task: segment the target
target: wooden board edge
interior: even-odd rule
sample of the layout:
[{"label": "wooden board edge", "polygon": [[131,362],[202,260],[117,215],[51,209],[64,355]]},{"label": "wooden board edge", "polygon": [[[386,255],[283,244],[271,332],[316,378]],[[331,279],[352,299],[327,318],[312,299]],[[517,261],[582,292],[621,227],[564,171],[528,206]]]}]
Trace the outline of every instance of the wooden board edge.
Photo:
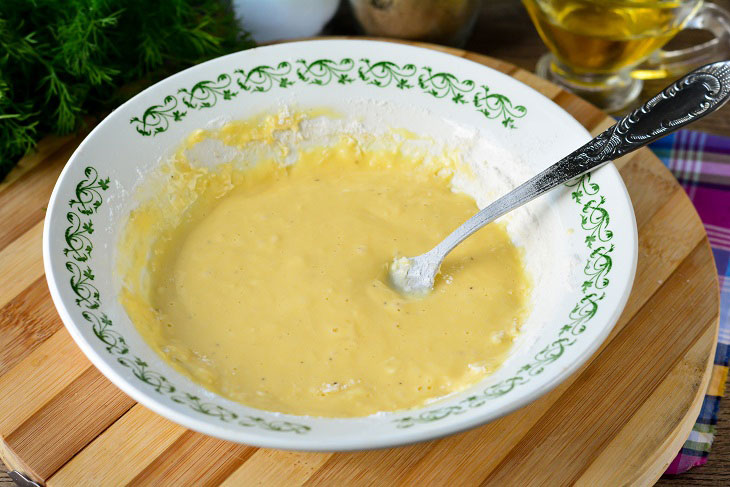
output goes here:
[{"label": "wooden board edge", "polygon": [[[718,343],[720,320],[720,307],[719,284],[716,289],[718,310],[713,320],[714,334],[713,343],[702,378],[695,397],[683,420],[675,429],[666,440],[654,462],[647,465],[645,470],[636,479],[637,485],[654,485],[664,473],[680,450],[682,446],[688,438],[697,420],[708,389],[714,366],[714,360]],[[704,243],[707,252],[713,252],[706,236]]]},{"label": "wooden board edge", "polygon": [[[660,448],[653,462],[646,465],[644,471],[639,473],[633,484],[638,485],[654,485],[664,473],[679,452],[689,436],[695,424],[706,395],[714,364],[714,354],[710,354],[701,382],[693,402],[682,421],[667,438],[664,444]],[[712,351],[716,351],[717,341],[717,332],[719,328],[719,315],[714,319],[715,335]]]}]

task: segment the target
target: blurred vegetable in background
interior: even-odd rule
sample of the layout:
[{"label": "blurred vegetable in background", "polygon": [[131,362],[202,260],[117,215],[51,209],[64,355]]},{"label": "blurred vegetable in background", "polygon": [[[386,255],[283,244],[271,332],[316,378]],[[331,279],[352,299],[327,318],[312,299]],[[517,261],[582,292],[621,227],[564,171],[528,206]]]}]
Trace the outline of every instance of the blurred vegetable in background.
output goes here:
[{"label": "blurred vegetable in background", "polygon": [[213,57],[254,46],[248,35],[242,31],[231,12],[229,2],[212,0],[0,0],[0,182],[26,152],[32,149],[39,138],[50,133],[66,134],[80,127],[84,115],[98,113],[113,108],[146,86],[178,70]]}]

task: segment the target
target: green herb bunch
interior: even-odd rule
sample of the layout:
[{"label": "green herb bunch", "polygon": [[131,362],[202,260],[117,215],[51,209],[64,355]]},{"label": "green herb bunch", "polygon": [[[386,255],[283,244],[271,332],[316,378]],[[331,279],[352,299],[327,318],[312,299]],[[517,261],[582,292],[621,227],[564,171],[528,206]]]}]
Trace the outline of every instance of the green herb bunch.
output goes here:
[{"label": "green herb bunch", "polygon": [[25,152],[32,149],[39,138],[50,133],[67,134],[81,126],[84,115],[101,113],[117,105],[143,87],[180,69],[224,53],[240,50],[254,45],[247,34],[241,31],[227,2],[214,0],[0,0],[0,182]]}]

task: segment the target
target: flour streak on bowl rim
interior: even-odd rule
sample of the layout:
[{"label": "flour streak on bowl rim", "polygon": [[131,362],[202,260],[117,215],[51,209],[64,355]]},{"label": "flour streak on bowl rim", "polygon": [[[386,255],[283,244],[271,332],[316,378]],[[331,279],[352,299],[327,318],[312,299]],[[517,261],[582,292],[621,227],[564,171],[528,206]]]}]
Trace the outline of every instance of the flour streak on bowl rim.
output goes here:
[{"label": "flour streak on bowl rim", "polygon": [[[587,290],[576,291],[577,307],[568,313],[589,309],[591,315],[546,330],[545,345],[525,351],[526,366],[495,375],[500,381],[442,403],[414,410],[354,419],[305,418],[254,410],[208,393],[164,364],[133,330],[111,292],[111,256],[119,213],[108,200],[124,201],[144,155],[154,154],[152,164],[180,142],[182,136],[220,116],[241,118],[257,109],[305,98],[314,105],[337,99],[357,96],[422,104],[441,116],[477,126],[527,157],[546,166],[591,137],[581,125],[552,101],[516,80],[482,65],[433,50],[377,41],[323,40],[275,45],[228,55],[185,70],[152,86],[124,104],[103,120],[79,146],[62,172],[50,198],[44,227],[43,246],[44,265],[51,295],[66,328],[87,357],[107,378],[142,405],[188,428],[223,439],[257,446],[310,451],[345,451],[387,447],[433,439],[481,425],[516,410],[550,391],[577,370],[604,342],[626,304],[634,278],[638,250],[636,224],[628,193],[614,165],[607,165],[577,187],[564,189],[556,205],[578,218],[587,211],[589,219],[604,213],[611,216],[598,221],[598,234],[588,232],[565,239],[577,248],[585,240],[588,246],[581,254],[598,274],[586,279]],[[95,233],[83,233],[82,224],[93,220]],[[89,166],[97,173],[84,173]],[[113,341],[124,335],[125,342]]]}]

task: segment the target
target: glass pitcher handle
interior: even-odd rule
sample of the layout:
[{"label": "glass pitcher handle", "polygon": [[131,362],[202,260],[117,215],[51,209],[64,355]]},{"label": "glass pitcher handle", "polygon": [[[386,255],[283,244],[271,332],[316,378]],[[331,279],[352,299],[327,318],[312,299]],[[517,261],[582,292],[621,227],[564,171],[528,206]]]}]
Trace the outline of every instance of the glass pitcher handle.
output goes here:
[{"label": "glass pitcher handle", "polygon": [[713,34],[714,38],[706,42],[688,48],[669,51],[663,50],[658,51],[631,73],[632,77],[640,79],[649,79],[672,78],[704,64],[730,57],[730,13],[724,9],[712,3],[704,3],[696,14],[687,23],[683,28],[706,30]]}]

